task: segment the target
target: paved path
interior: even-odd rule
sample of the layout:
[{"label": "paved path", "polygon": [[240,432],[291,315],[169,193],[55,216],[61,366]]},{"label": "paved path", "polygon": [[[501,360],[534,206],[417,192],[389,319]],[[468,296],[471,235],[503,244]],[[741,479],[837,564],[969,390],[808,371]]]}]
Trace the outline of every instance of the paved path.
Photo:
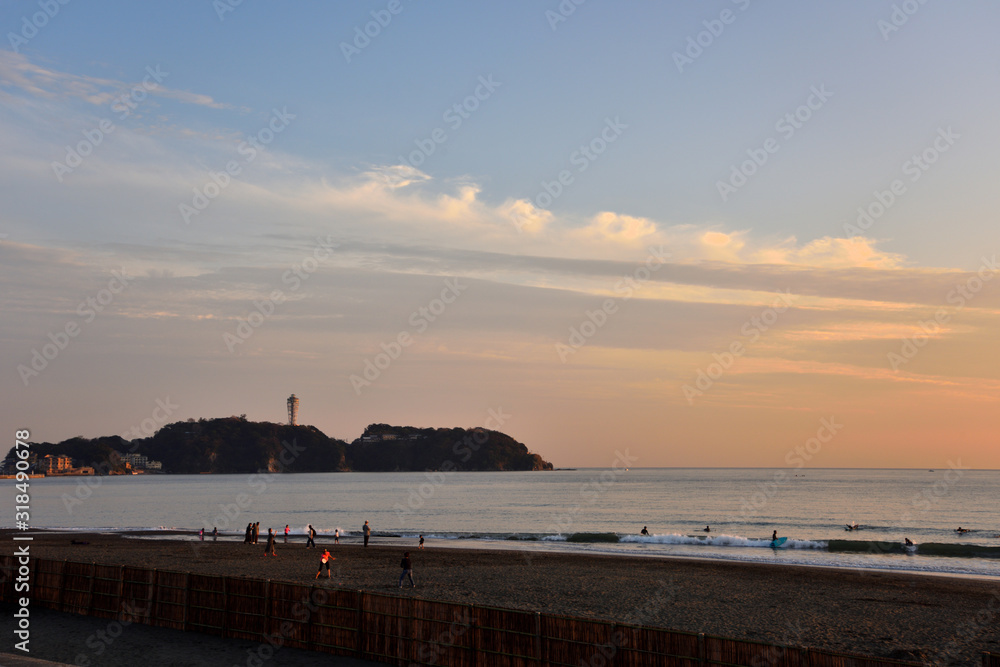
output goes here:
[{"label": "paved path", "polygon": [[[26,657],[14,648],[11,633],[5,632],[0,644],[0,667],[60,667],[64,665],[78,665],[82,667],[228,667],[236,666],[299,667],[325,666],[350,667],[385,667],[378,663],[292,648],[273,649],[269,645],[234,639],[226,639],[204,634],[136,624],[124,625],[115,621],[35,608],[31,609],[30,654]],[[13,612],[13,608],[0,605],[0,613],[8,619]]]},{"label": "paved path", "polygon": [[0,667],[73,667],[67,663],[55,662],[5,653],[0,653]]}]

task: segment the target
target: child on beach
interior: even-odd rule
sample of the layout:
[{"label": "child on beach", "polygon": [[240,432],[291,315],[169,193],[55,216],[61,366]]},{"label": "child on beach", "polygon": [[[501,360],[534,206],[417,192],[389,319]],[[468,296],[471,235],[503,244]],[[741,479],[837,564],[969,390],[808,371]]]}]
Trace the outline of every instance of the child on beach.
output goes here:
[{"label": "child on beach", "polygon": [[331,556],[329,550],[325,549],[321,557],[321,560],[319,568],[315,577],[317,579],[319,578],[325,565],[327,574],[327,578],[330,578],[330,561],[336,559]]}]

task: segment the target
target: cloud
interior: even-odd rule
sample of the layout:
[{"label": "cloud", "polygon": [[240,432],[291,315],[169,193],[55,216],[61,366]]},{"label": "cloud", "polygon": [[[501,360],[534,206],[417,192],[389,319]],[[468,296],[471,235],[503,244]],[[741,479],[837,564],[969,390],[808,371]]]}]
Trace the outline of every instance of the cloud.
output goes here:
[{"label": "cloud", "polygon": [[[370,167],[367,171],[362,172],[361,176],[367,181],[367,185],[375,186],[375,189],[383,189],[390,191],[431,180],[430,176],[409,165],[382,165]],[[372,189],[363,185],[361,189],[368,190]]]},{"label": "cloud", "polygon": [[526,199],[508,199],[497,209],[500,214],[507,217],[519,231],[536,235],[545,230],[555,217],[549,210],[537,208],[533,203]]},{"label": "cloud", "polygon": [[631,244],[635,245],[650,239],[657,229],[655,223],[645,218],[631,216],[607,211],[596,214],[590,224],[579,232],[584,237],[592,240]]},{"label": "cloud", "polygon": [[[107,106],[139,82],[128,82],[112,79],[73,74],[43,67],[33,63],[23,54],[0,49],[0,87],[19,90],[44,99],[74,98],[95,106]],[[189,104],[216,109],[228,109],[230,105],[221,103],[206,95],[171,89],[158,83],[144,88],[149,94]],[[144,70],[143,77],[148,77]]]}]

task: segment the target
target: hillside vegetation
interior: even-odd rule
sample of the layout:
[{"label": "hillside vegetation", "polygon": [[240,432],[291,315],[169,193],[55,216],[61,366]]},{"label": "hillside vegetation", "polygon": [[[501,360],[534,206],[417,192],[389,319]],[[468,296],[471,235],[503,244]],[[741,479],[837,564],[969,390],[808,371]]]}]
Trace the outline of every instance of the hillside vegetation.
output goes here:
[{"label": "hillside vegetation", "polygon": [[[506,434],[486,429],[396,427],[385,424],[372,424],[362,436],[351,443],[329,437],[313,426],[292,426],[267,422],[252,422],[240,417],[179,421],[165,426],[150,437],[128,441],[117,436],[92,439],[78,437],[58,443],[33,443],[31,451],[39,456],[61,454],[71,456],[77,466],[93,466],[100,472],[121,472],[125,468],[113,452],[135,452],[162,463],[164,472],[178,474],[280,472],[396,471],[455,470],[479,471],[550,470],[553,466]],[[7,458],[13,458],[13,448]]]}]

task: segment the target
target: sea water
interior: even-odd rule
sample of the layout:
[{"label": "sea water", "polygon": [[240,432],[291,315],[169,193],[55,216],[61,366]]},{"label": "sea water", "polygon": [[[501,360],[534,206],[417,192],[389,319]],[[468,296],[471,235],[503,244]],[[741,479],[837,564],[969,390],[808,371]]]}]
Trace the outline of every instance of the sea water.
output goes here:
[{"label": "sea water", "polygon": [[[358,539],[364,520],[371,524],[375,541],[413,545],[418,535],[453,546],[655,556],[671,556],[1000,577],[1000,471],[965,470],[956,465],[937,470],[806,469],[630,469],[618,464],[610,468],[529,472],[465,472],[206,475],[148,475],[97,477],[53,477],[31,480],[31,527],[94,531],[175,530],[210,533],[217,526],[223,539],[239,539],[251,520],[282,535],[286,524],[298,536],[312,523],[322,542],[338,529],[347,541]],[[6,507],[14,506],[13,479],[0,492]],[[771,548],[772,532],[789,539],[779,548]],[[199,539],[189,533],[175,539]],[[916,546],[904,547],[906,537]]]}]

